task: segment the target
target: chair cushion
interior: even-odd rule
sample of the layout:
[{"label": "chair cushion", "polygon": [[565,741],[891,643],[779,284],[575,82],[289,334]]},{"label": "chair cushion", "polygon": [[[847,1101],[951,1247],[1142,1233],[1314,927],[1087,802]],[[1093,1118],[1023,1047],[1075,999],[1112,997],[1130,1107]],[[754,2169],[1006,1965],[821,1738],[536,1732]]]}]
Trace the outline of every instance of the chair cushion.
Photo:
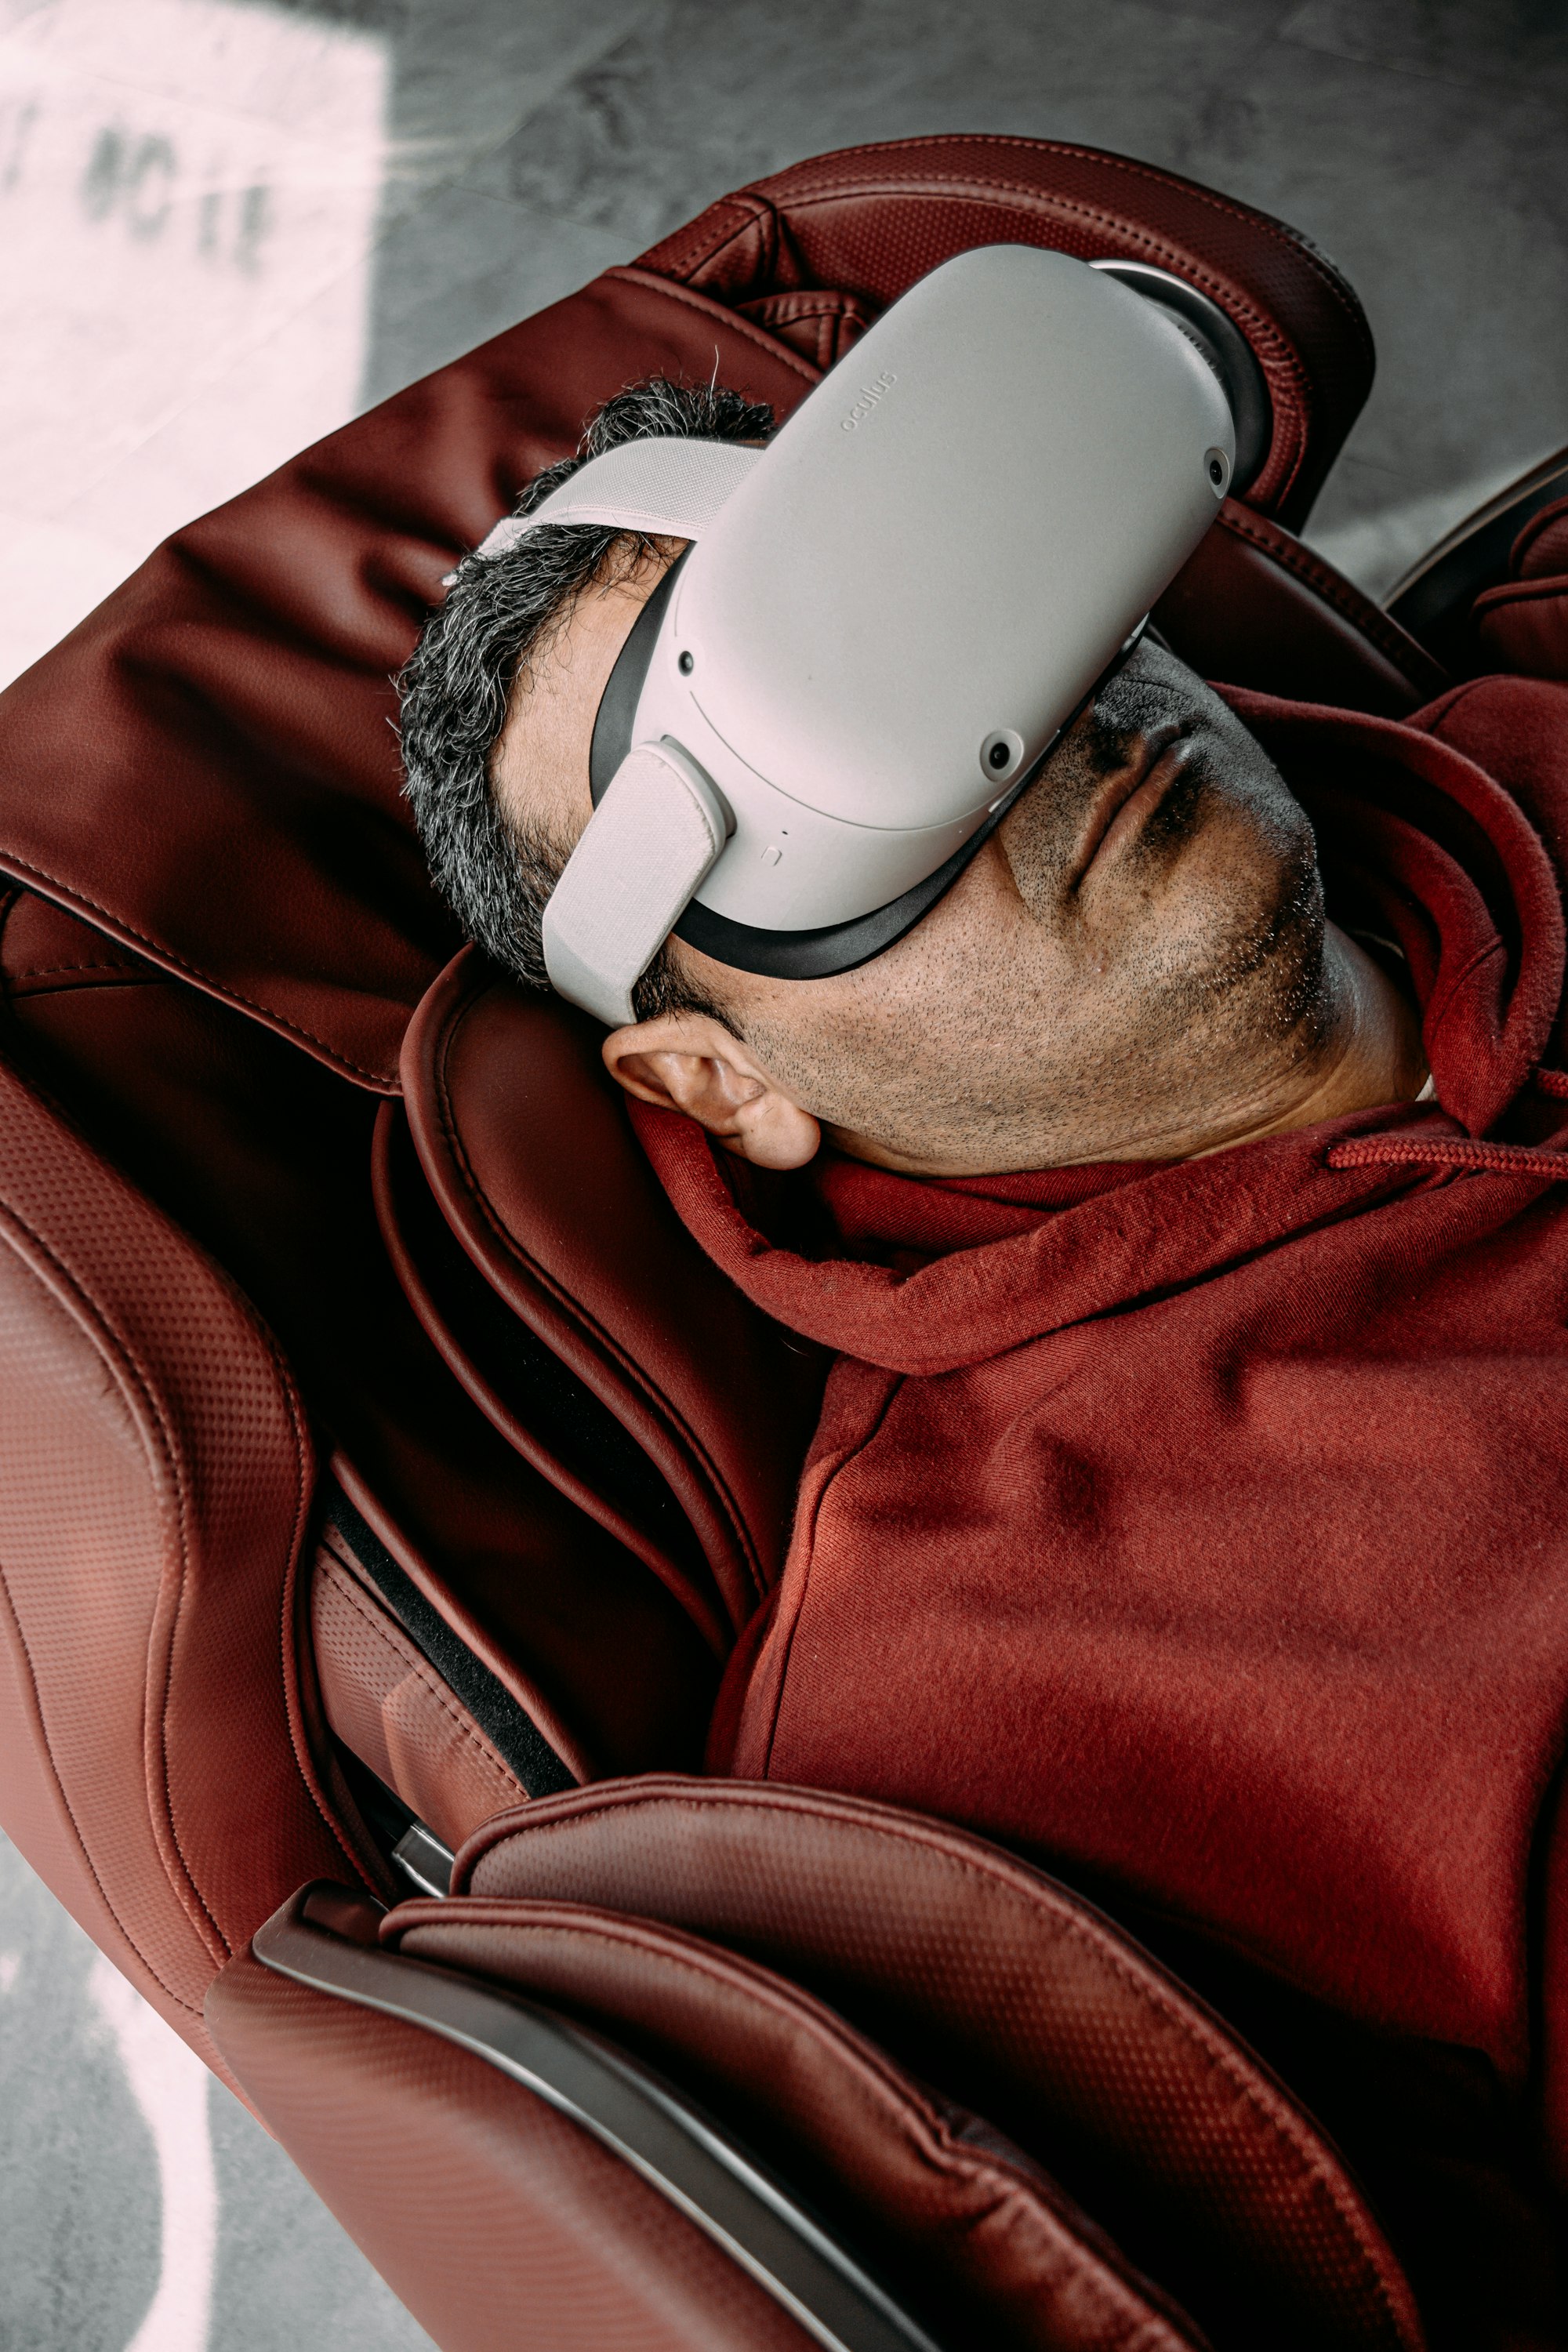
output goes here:
[{"label": "chair cushion", "polygon": [[1286,2092],[1211,2014],[1104,1916],[1054,1881],[961,1830],[896,1809],[795,1788],[651,1778],[549,1800],[479,1831],[458,1857],[452,1892],[475,1903],[580,1904],[655,1921],[743,1955],[816,1994],[900,2062],[1036,2155],[1147,2274],[1173,2292],[1218,2343],[1410,2347],[1421,2332],[1397,2263],[1339,2158]]},{"label": "chair cushion", "polygon": [[510,1984],[602,2032],[692,2095],[852,2242],[945,2344],[984,2343],[1013,2352],[1181,2352],[1203,2344],[1190,2323],[1030,2158],[971,2113],[913,2077],[818,2000],[758,1964],[658,1923],[573,1904],[468,1900],[405,1903],[383,1922],[383,1939],[402,1954]]},{"label": "chair cushion", "polygon": [[814,2352],[815,2341],[708,2236],[599,2140],[486,2060],[405,2021],[362,2008],[272,1973],[247,1954],[231,1962],[207,1999],[213,2031],[237,2077],[302,2173],[442,2352],[488,2352],[524,2344],[549,2352]]}]

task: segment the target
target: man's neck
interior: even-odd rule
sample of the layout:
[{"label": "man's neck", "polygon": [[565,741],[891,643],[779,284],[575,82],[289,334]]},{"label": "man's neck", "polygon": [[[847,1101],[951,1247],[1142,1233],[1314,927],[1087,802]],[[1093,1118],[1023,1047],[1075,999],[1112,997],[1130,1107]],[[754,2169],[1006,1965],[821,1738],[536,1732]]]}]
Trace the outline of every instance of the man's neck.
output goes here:
[{"label": "man's neck", "polygon": [[871,1163],[921,1177],[991,1173],[1002,1167],[1071,1167],[1115,1161],[1189,1160],[1419,1095],[1428,1075],[1415,1001],[1350,937],[1331,923],[1324,928],[1323,983],[1313,1042],[1306,1047],[1299,1032],[1282,1041],[1278,1055],[1226,1098],[1224,1095],[1162,1121],[1155,1113],[1146,1122],[1055,1150],[1044,1138],[1033,1148],[1021,1138],[1018,1157],[973,1159],[952,1147],[917,1163],[869,1138],[836,1128],[825,1130],[839,1150]]},{"label": "man's neck", "polygon": [[1337,1017],[1324,1049],[1301,1066],[1285,1071],[1251,1103],[1236,1106],[1222,1133],[1194,1142],[1179,1157],[1193,1157],[1306,1128],[1391,1102],[1415,1100],[1428,1077],[1418,1012],[1411,997],[1349,936],[1330,923],[1325,931],[1324,952],[1337,1006]]}]

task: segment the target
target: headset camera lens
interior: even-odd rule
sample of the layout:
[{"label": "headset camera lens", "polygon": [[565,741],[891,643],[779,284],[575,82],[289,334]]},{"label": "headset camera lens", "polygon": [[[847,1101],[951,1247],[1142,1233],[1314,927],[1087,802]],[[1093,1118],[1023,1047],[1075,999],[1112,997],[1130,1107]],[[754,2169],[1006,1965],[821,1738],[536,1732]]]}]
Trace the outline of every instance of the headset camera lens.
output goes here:
[{"label": "headset camera lens", "polygon": [[998,772],[1008,764],[1010,757],[1010,748],[1004,740],[992,743],[988,755],[990,765]]},{"label": "headset camera lens", "polygon": [[689,651],[682,651],[679,657],[679,668],[682,675],[690,675],[694,668],[694,657]]}]

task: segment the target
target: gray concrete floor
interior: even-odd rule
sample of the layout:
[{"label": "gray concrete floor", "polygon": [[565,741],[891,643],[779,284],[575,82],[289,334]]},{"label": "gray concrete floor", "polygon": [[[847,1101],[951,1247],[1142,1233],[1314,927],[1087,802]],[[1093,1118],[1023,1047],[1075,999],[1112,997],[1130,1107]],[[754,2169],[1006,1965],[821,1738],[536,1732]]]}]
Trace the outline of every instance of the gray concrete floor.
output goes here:
[{"label": "gray concrete floor", "polygon": [[[0,683],[42,652],[165,534],[360,409],[637,250],[732,185],[810,152],[860,141],[950,129],[1026,133],[1100,143],[1172,167],[1280,214],[1342,265],[1368,306],[1381,357],[1374,394],[1321,502],[1309,535],[1374,593],[1494,486],[1568,438],[1568,7],[1552,0],[0,0]],[[196,2069],[0,1842],[0,2346],[6,2352],[247,2352],[412,2346],[425,2341],[261,2131]]]},{"label": "gray concrete floor", "polygon": [[0,1840],[0,2347],[8,2352],[416,2352],[429,2341],[321,2206],[280,2148],[100,1955],[2,1836]]}]

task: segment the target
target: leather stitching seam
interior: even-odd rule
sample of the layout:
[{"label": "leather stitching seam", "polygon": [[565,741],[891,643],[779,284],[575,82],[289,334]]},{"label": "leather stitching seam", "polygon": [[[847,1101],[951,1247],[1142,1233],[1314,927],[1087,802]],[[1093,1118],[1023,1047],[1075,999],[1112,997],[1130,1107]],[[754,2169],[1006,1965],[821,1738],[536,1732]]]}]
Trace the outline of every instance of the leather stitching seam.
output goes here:
[{"label": "leather stitching seam", "polygon": [[[172,1433],[145,1370],[126,1339],[113,1330],[95,1303],[40,1234],[12,1204],[5,1211],[5,1219],[25,1234],[74,1306],[77,1319],[95,1345],[101,1360],[119,1372],[121,1385],[140,1399],[143,1412],[132,1415],[151,1468],[161,1455],[165,1481],[174,1493],[179,1576],[167,1645],[172,1652],[187,1575],[188,1549],[185,1488]],[[159,1723],[163,1785],[161,1793],[167,1832],[191,1895],[220,1944],[225,1960],[233,1951],[195,1883],[174,1822],[168,1783],[166,1738],[168,1694],[166,1686]],[[180,1905],[205,1944],[200,1920],[179,1887],[157,1836],[157,1819],[153,1815],[154,1840]],[[148,1637],[156,1627],[163,1593],[163,1575],[153,1606]],[[148,1650],[148,1675],[152,1672],[152,1651]],[[155,1432],[156,1450],[149,1441]]]},{"label": "leather stitching seam", "polygon": [[[500,1223],[470,1165],[451,1114],[446,1078],[446,1039],[436,1071],[438,1111],[442,1137],[469,1197],[500,1251],[545,1293],[569,1321],[574,1321],[586,1335],[599,1341],[605,1353],[626,1379],[628,1386],[640,1392],[657,1418],[671,1421],[676,1437],[683,1433],[683,1424],[646,1379],[641,1370],[583,1305],[538,1262],[524,1251],[515,1237]],[[688,1571],[655,1541],[617,1513],[611,1514],[636,1535],[638,1545],[655,1552],[665,1561],[668,1575],[659,1578],[708,1640],[711,1640],[711,1627],[697,1617],[687,1596],[705,1603],[706,1596],[698,1591]],[[705,1558],[704,1564],[713,1586],[715,1602],[721,1619],[728,1615],[717,1581]],[[728,1496],[715,1475],[711,1478],[721,1503],[728,1508]],[[707,1466],[702,1454],[693,1439],[691,1448],[700,1466]],[[759,1580],[746,1551],[742,1551],[754,1584]],[[634,1432],[626,1433],[641,1446]],[[614,1414],[614,1408],[606,1404],[604,1409]]]},{"label": "leather stitching seam", "polygon": [[722,1507],[759,1600],[767,1588],[742,1516],[725,1480],[705,1446],[670,1399],[656,1389],[644,1371],[591,1312],[566,1291],[499,1223],[468,1159],[452,1114],[447,1072],[452,1043],[477,998],[471,993],[447,1025],[434,1066],[442,1136],[490,1231],[508,1255],[540,1283],[561,1307],[595,1338],[658,1417],[666,1421],[684,1441],[705,1473]]},{"label": "leather stitching seam", "polygon": [[258,1321],[254,1328],[265,1347],[286,1406],[294,1445],[296,1505],[279,1595],[280,1676],[285,1720],[295,1761],[308,1792],[331,1835],[362,1881],[369,1884],[353,1845],[325,1799],[305,1735],[298,1688],[298,1665],[294,1652],[299,1574],[311,1497],[312,1454],[301,1404],[285,1360],[269,1328]]},{"label": "leather stitching seam", "polygon": [[[1283,478],[1269,494],[1276,504],[1286,498],[1299,478],[1306,459],[1312,386],[1303,363],[1279,327],[1247,299],[1235,306],[1233,290],[1224,286],[1210,266],[1159,233],[1100,206],[1069,196],[999,179],[976,179],[942,186],[936,182],[894,184],[878,190],[857,181],[815,187],[789,207],[801,213],[852,194],[890,194],[984,204],[1024,200],[1037,212],[1072,217],[1100,226],[1155,256],[1220,300],[1221,307],[1250,326],[1268,354],[1265,362],[1281,373],[1295,405],[1296,416],[1289,420],[1275,404],[1275,428],[1289,421],[1294,425],[1297,446],[1286,463]],[[1250,216],[1237,212],[1233,216],[1247,222]]]},{"label": "leather stitching seam", "polygon": [[[679,1949],[660,1937],[653,1939],[660,1961],[695,1979],[703,1986],[732,1987],[739,1976],[752,1998],[797,2029],[803,2008],[822,2012],[809,2020],[818,2037],[847,2052],[862,2073],[871,2075],[884,2101],[895,2109],[891,2119],[903,2145],[927,2165],[932,2163],[989,2189],[1026,2190],[1070,2242],[1080,2270],[1092,2273],[1102,2294],[1110,2287],[1124,2315],[1145,2320],[1148,2307],[1139,2310],[1130,2282],[1120,2276],[1102,2253],[1086,2243],[1042,2193],[1041,2185],[996,2153],[981,2153],[956,2137],[939,2108],[875,2045],[807,1993],[793,2000],[768,1982],[765,1963],[725,1967],[729,1955]],[[629,1931],[631,1924],[609,1913],[594,1920],[593,1932],[630,1950],[647,1949],[649,1939]],[[466,1922],[444,1907],[429,1925],[459,1927]],[[929,2137],[925,2147],[909,2119],[911,2112]],[[1159,2343],[1159,2337],[1139,2336],[1140,2347]],[[504,1915],[478,1925],[508,1925]]]},{"label": "leather stitching seam", "polygon": [[[962,145],[1026,150],[1089,163],[1167,191],[1174,185],[1181,194],[1208,210],[1255,229],[1304,260],[1342,312],[1367,357],[1373,355],[1370,331],[1363,313],[1337,271],[1301,233],[1270,215],[1250,210],[1194,183],[1181,180],[1131,159],[1066,142],[1043,142],[1003,134],[933,134],[904,141],[876,142],[837,152],[834,161],[901,149]],[[1018,194],[1042,195],[1048,193],[1020,184],[995,182],[996,185],[1016,186]],[[840,193],[860,193],[864,183],[841,183]]]},{"label": "leather stitching seam", "polygon": [[155,979],[163,976],[155,973],[149,973],[137,962],[83,961],[40,967],[28,967],[8,975],[10,982],[55,977],[85,972],[113,972],[141,979]]},{"label": "leather stitching seam", "polygon": [[[1178,273],[1215,296],[1233,292],[1211,268],[1160,233],[1103,207],[1050,191],[1036,190],[998,179],[943,186],[934,182],[871,191],[856,183],[816,191],[794,206],[799,212],[835,203],[850,193],[914,196],[955,203],[971,202],[1000,208],[998,200],[1028,199],[1031,210],[1048,215],[1065,215],[1103,228],[1159,255],[1167,261],[1183,265]],[[1281,371],[1291,377],[1305,413],[1309,381],[1301,360],[1277,323],[1245,296],[1231,312],[1256,329]]]},{"label": "leather stitching seam", "polygon": [[700,268],[710,266],[730,247],[740,241],[750,230],[762,226],[766,239],[769,224],[777,224],[773,207],[742,192],[720,200],[710,210],[715,214],[742,213],[742,218],[732,226],[726,218],[715,222],[707,240],[696,239],[679,249],[668,265],[671,275],[685,282]]},{"label": "leather stitching seam", "polygon": [[127,932],[159,964],[172,969],[204,991],[237,1006],[316,1048],[331,1066],[364,1082],[378,1093],[395,1092],[385,1072],[377,1072],[357,1063],[312,1031],[216,980],[46,868],[8,851],[4,854],[4,868],[46,887],[57,902],[89,908],[114,930]]},{"label": "leather stitching seam", "polygon": [[17,1643],[26,1664],[54,1784],[72,1826],[82,1861],[109,1913],[130,1947],[168,1998],[193,2018],[201,2016],[200,2010],[174,1989],[136,1940],[106,1888],[84,1837],[50,1741],[31,1650],[11,1594],[3,1562],[0,1562],[0,1594],[16,1632]]},{"label": "leather stitching seam", "polygon": [[699,313],[749,341],[814,386],[821,379],[821,372],[778,340],[700,291],[661,278],[658,273],[632,264],[616,266],[603,273],[643,287]]},{"label": "leather stitching seam", "polygon": [[[1373,2286],[1398,2337],[1401,2334],[1388,2289],[1364,2237],[1358,2214],[1347,2201],[1348,2183],[1335,2183],[1296,2140],[1289,2116],[1261,2080],[1250,2079],[1226,2044],[1205,2031],[1202,2019],[1175,2006],[1165,1988],[1142,1975],[1093,1924],[1076,1916],[1048,1886],[1043,1892],[1063,1931],[1086,1947],[1145,2006],[1152,2009],[1224,2076],[1285,2156],[1299,2183],[1321,2186],[1353,2243],[1367,2284]],[[955,1853],[914,1825],[896,1817],[877,1821],[875,1829],[925,1850],[944,1866],[994,1891],[1016,1912],[1029,1913],[1029,1900],[1001,1874],[973,1855]],[[822,1816],[815,1808],[770,1792],[763,1808],[820,1824]],[[645,1798],[607,1801],[602,1810],[622,1815],[670,1804],[670,1797],[651,1795]],[[593,1810],[585,1806],[564,1823],[547,1822],[525,1832],[509,1831],[504,1835],[544,1836],[558,1827],[568,1830]],[[701,1811],[692,1800],[673,1800],[684,1811]],[[487,1849],[480,1849],[468,1866],[470,1872]]]},{"label": "leather stitching seam", "polygon": [[1294,541],[1277,542],[1245,509],[1228,501],[1217,519],[1221,527],[1256,547],[1268,558],[1309,585],[1383,653],[1415,690],[1426,691],[1431,681],[1415,676],[1409,662],[1411,649],[1380,609],[1313,558],[1310,551]]}]

